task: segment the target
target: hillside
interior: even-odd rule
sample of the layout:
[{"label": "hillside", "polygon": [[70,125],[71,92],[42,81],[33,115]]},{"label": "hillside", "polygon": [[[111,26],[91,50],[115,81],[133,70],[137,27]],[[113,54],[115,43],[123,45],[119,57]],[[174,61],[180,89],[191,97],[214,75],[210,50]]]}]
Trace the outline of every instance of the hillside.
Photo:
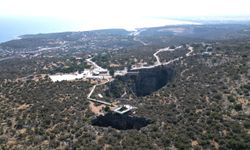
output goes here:
[{"label": "hillside", "polygon": [[[177,149],[250,149],[250,31],[250,25],[219,24],[221,25],[200,25],[168,26],[142,29],[132,32],[120,29],[100,30],[84,32],[76,32],[30,35],[24,35],[22,39],[10,41],[0,44],[0,149]],[[69,81],[53,82],[50,77],[52,75],[77,74],[94,72],[97,67],[101,71],[85,78]],[[131,113],[122,115],[114,113],[113,107],[122,105],[127,104],[136,107]],[[112,103],[113,106],[107,106],[89,101],[89,95],[94,87],[92,98],[100,99]],[[110,74],[107,82],[101,74],[103,68],[107,69]],[[120,75],[123,69],[127,71],[124,75]],[[97,64],[90,63],[92,61]]]}]

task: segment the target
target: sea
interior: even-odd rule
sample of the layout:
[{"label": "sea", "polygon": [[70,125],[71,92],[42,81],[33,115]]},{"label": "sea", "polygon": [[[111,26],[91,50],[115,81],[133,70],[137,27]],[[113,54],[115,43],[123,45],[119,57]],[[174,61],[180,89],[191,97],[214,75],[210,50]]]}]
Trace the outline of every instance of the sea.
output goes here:
[{"label": "sea", "polygon": [[13,17],[7,18],[8,17],[2,18],[0,16],[0,43],[19,38],[18,36],[28,34],[48,33],[56,32],[73,31],[76,29],[71,26],[70,23],[65,21],[47,18],[11,18]]},{"label": "sea", "polygon": [[109,19],[105,20],[105,19],[100,20],[96,19],[88,20],[80,19],[76,20],[51,18],[40,17],[36,17],[32,18],[28,17],[17,18],[11,17],[0,17],[0,43],[19,38],[18,36],[27,34],[50,33],[58,32],[79,31],[84,31],[100,29],[121,28],[131,31],[135,30],[136,28],[151,27],[162,26],[167,25],[190,24],[196,24],[198,23],[188,21],[174,20],[175,19],[143,18],[126,20],[114,18]]}]

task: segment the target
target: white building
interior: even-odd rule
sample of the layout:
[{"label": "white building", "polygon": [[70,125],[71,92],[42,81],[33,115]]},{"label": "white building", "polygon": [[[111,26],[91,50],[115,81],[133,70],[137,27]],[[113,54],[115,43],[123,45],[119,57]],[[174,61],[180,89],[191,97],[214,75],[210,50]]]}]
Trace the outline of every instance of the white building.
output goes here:
[{"label": "white building", "polygon": [[109,71],[107,69],[99,68],[95,68],[93,71],[93,75],[109,75]]},{"label": "white building", "polygon": [[133,109],[134,109],[136,108],[130,105],[123,105],[119,107],[114,110],[115,113],[121,114],[121,115],[126,113],[132,110]]},{"label": "white building", "polygon": [[114,72],[114,76],[122,76],[126,75],[128,71],[126,66],[123,70],[118,70]]}]

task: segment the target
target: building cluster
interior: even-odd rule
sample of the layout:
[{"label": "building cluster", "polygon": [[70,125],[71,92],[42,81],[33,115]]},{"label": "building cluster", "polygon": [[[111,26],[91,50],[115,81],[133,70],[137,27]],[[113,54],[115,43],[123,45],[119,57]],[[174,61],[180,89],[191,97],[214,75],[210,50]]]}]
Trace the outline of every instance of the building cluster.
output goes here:
[{"label": "building cluster", "polygon": [[109,75],[109,71],[105,69],[96,68],[94,69],[86,69],[81,73],[77,72],[68,74],[63,74],[49,75],[50,79],[54,82],[59,81],[68,81],[84,79],[87,80],[87,79],[100,80],[105,80],[110,79],[113,77]]}]

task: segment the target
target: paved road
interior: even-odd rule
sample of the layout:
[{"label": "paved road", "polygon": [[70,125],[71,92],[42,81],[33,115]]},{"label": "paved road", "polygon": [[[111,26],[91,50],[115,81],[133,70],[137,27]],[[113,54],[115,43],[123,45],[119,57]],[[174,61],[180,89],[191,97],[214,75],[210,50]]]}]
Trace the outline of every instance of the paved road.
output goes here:
[{"label": "paved road", "polygon": [[[168,61],[168,62],[163,63],[161,62],[159,57],[158,54],[159,53],[165,51],[173,51],[182,47],[183,46],[179,46],[174,49],[171,49],[168,47],[160,49],[152,55],[156,58],[156,63],[154,65],[148,66],[144,66],[132,68],[131,70],[149,69],[162,65],[167,65],[172,63],[176,61],[180,61],[178,60],[183,59],[183,56],[178,57]],[[187,57],[191,56],[191,55],[193,52],[193,47],[192,47],[188,45],[188,50],[190,51],[186,53],[185,56]]]},{"label": "paved road", "polygon": [[188,47],[189,52],[185,55],[188,57],[191,56],[191,52],[192,54],[194,50],[192,49],[194,48],[188,45],[189,49]]},{"label": "paved road", "polygon": [[140,29],[138,30],[137,30],[131,33],[132,36],[134,36],[133,40],[139,42],[145,46],[149,45],[148,44],[144,42],[140,39],[137,37],[139,36],[141,32],[145,31],[145,29]]},{"label": "paved road", "polygon": [[105,70],[107,70],[98,65],[94,62],[92,61],[93,57],[89,58],[85,60],[90,63],[95,69]]},{"label": "paved road", "polygon": [[[153,55],[156,59],[156,61],[155,65],[148,66],[144,66],[136,68],[130,69],[133,70],[148,69],[156,67],[162,65],[167,65],[176,61],[178,61],[184,57],[182,56],[181,56],[177,58],[176,58],[164,63],[161,62],[159,57],[158,54],[159,53],[165,51],[176,51],[174,50],[178,49],[182,47],[180,46],[176,47],[175,49],[171,49],[168,47],[157,50]],[[91,94],[92,95],[94,91],[97,86],[103,85],[107,83],[112,81],[114,79],[109,80],[108,78],[107,81],[103,83],[94,85],[91,90],[87,97],[90,101],[92,101],[100,103],[111,106],[112,105],[111,103],[100,100],[99,100],[92,98],[91,99]],[[95,68],[98,68],[103,69],[103,68],[99,66],[94,62],[90,59],[93,59],[91,58],[85,60],[92,64]],[[189,52],[187,52],[185,56],[187,57],[191,56],[191,53],[193,53],[193,47],[192,47],[188,45],[188,48]]]},{"label": "paved road", "polygon": [[[162,64],[158,55],[158,53],[165,51],[173,51],[176,49],[171,49],[168,47],[164,48],[163,48],[156,51],[153,55],[156,59],[156,63],[153,65],[149,66],[145,66],[137,67],[130,70],[134,70],[147,69],[150,69],[158,66],[163,65],[163,62]],[[171,61],[167,62],[170,63],[170,62]]]},{"label": "paved road", "polygon": [[152,55],[156,58],[156,64],[161,65],[162,64],[158,55],[157,54],[161,52],[167,51],[171,52],[176,50],[178,48],[174,49],[170,49],[169,47],[165,47],[167,48],[160,49]]},{"label": "paved road", "polygon": [[0,61],[2,61],[10,59],[16,58],[16,56],[11,56],[9,57],[1,58]]}]

